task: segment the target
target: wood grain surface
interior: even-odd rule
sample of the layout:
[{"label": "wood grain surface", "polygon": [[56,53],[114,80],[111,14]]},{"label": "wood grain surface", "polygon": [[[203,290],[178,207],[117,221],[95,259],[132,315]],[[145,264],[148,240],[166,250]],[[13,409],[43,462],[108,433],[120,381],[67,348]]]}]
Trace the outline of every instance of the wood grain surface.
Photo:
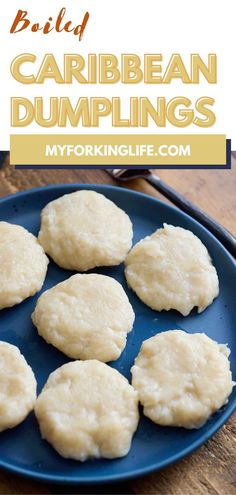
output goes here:
[{"label": "wood grain surface", "polygon": [[[212,439],[190,456],[174,465],[159,472],[126,484],[91,488],[76,487],[72,488],[53,485],[45,485],[24,479],[0,470],[0,494],[81,494],[109,494],[172,495],[236,495],[236,414],[228,422]],[[231,170],[157,171],[160,177],[215,218],[236,235],[236,162],[234,159]],[[61,183],[102,183],[115,184],[115,181],[108,176],[104,170],[15,170],[6,162],[4,166],[0,171],[0,197],[23,190],[38,186]],[[143,180],[136,180],[125,186],[165,199]]]}]

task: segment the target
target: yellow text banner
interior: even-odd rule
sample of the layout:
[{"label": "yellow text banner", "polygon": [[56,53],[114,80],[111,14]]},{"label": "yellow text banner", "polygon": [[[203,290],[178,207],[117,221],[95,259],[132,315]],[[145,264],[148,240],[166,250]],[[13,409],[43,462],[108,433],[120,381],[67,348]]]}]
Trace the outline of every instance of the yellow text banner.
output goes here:
[{"label": "yellow text banner", "polygon": [[60,135],[11,135],[10,146],[11,165],[66,165],[103,166],[114,165],[125,166],[130,165],[137,166],[142,165],[153,166],[157,165],[176,166],[210,166],[219,165],[226,166],[226,135],[140,135],[136,134],[102,135]]}]

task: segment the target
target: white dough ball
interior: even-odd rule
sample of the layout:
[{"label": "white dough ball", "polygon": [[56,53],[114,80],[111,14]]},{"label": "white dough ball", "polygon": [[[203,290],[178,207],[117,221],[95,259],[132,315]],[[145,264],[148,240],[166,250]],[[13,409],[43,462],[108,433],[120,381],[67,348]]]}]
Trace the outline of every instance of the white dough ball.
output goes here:
[{"label": "white dough ball", "polygon": [[172,330],[155,335],[144,342],[132,368],[132,385],[138,392],[140,401],[144,408],[144,414],[159,425],[184,427],[189,429],[201,427],[206,422],[208,418],[226,403],[233,387],[232,376],[228,357],[230,352],[226,345],[219,344],[212,340],[204,334],[189,334],[180,330]]},{"label": "white dough ball", "polygon": [[36,237],[34,236],[23,227],[2,221],[0,224],[0,309],[13,306],[20,303],[25,299],[35,294],[41,289],[44,282],[47,270],[48,259],[43,250]]},{"label": "white dough ball", "polygon": [[0,432],[6,429],[14,427],[23,421],[34,407],[34,405],[36,398],[36,382],[33,371],[26,361],[24,357],[16,346],[1,341],[0,344]]},{"label": "white dough ball", "polygon": [[39,234],[39,240],[45,250],[58,265],[64,268],[80,271],[86,271],[97,266],[108,266],[120,264],[124,259],[131,246],[133,233],[131,221],[126,213],[103,195],[89,190],[83,190],[68,194],[63,196],[51,202],[42,210],[41,219],[41,228]]},{"label": "white dough ball", "polygon": [[68,356],[75,359],[96,359],[106,362],[118,359],[126,344],[127,333],[132,330],[134,319],[134,313],[127,296],[122,287],[116,280],[110,277],[98,274],[76,274],[68,279],[42,294],[38,300],[32,319],[40,335],[49,343],[56,347]]},{"label": "white dough ball", "polygon": [[64,457],[83,461],[89,458],[113,458],[125,456],[130,448],[133,434],[136,430],[139,418],[137,394],[124,376],[114,369],[105,364],[95,360],[88,361],[78,361],[67,363],[52,373],[36,402],[35,411],[39,424],[42,436]]},{"label": "white dough ball", "polygon": [[164,224],[164,227],[137,243],[130,251],[125,261],[125,274],[128,283],[142,301],[156,311],[175,309],[186,317],[194,307],[198,307],[199,313],[212,303],[219,292],[219,284],[216,270],[212,263],[207,250],[198,237],[191,232],[182,228]]}]

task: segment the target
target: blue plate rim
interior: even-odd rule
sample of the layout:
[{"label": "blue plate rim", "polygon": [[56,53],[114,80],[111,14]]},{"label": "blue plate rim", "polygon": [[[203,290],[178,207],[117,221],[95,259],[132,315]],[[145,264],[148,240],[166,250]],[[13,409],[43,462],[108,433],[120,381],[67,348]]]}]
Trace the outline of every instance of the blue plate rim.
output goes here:
[{"label": "blue plate rim", "polygon": [[231,254],[215,236],[204,226],[199,222],[186,213],[181,210],[177,207],[148,194],[138,191],[124,187],[115,186],[110,184],[96,183],[73,183],[67,184],[61,183],[63,184],[55,184],[44,186],[40,186],[28,189],[11,194],[0,198],[0,205],[6,202],[11,200],[16,197],[26,196],[40,191],[44,191],[60,189],[73,189],[79,188],[90,189],[102,188],[106,190],[112,189],[118,192],[124,192],[125,194],[142,197],[155,202],[163,206],[172,211],[179,211],[184,218],[189,219],[193,223],[199,227],[211,237],[230,259],[233,263],[233,264],[236,269],[236,261]]},{"label": "blue plate rim", "polygon": [[[42,482],[46,482],[70,485],[90,485],[122,482],[150,474],[154,472],[169,466],[182,459],[193,452],[200,447],[219,430],[236,410],[236,396],[232,403],[222,412],[220,417],[202,438],[198,439],[186,448],[172,456],[162,462],[158,461],[145,468],[140,468],[125,474],[120,473],[115,475],[106,475],[98,478],[96,477],[81,478],[35,473],[31,470],[13,466],[9,463],[0,460],[0,467],[9,472],[13,473]],[[54,191],[64,189],[64,190],[79,189],[103,189],[104,191],[112,189],[116,191],[122,192],[128,195],[145,198],[161,205],[172,211],[179,211],[184,218],[190,219],[193,224],[199,227],[202,231],[207,233],[229,259],[233,269],[236,271],[236,263],[233,257],[215,236],[206,228],[197,221],[187,214],[183,212],[174,206],[168,204],[161,200],[150,195],[123,187],[115,186],[107,184],[88,184],[73,183],[69,184],[57,184],[32,188],[12,194],[0,198],[0,205],[15,198],[27,196],[34,193],[53,190]]]}]

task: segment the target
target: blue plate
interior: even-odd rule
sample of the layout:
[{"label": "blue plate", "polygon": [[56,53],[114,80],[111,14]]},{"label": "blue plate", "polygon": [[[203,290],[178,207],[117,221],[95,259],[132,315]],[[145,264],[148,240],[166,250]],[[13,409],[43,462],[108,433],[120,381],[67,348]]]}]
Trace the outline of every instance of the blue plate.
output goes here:
[{"label": "blue plate", "polygon": [[[194,309],[187,318],[174,311],[157,313],[144,305],[126,285],[123,266],[95,270],[98,272],[113,276],[124,286],[136,314],[134,329],[128,336],[127,345],[119,360],[110,364],[130,379],[130,369],[143,341],[158,332],[178,328],[190,332],[203,331],[210,337],[221,343],[228,343],[231,350],[231,366],[235,381],[236,377],[236,352],[235,323],[236,319],[235,286],[236,273],[234,261],[218,241],[203,227],[182,212],[158,200],[137,192],[104,185],[59,185],[30,190],[0,200],[0,219],[22,225],[37,236],[40,223],[40,210],[49,202],[64,194],[80,189],[92,189],[101,193],[113,201],[130,215],[134,226],[134,243],[158,228],[165,222],[189,229],[200,238],[209,250],[219,275],[220,285],[220,296],[199,316]],[[199,430],[188,430],[157,426],[142,415],[129,453],[126,457],[116,460],[95,460],[82,463],[62,458],[46,441],[41,440],[38,427],[33,412],[19,427],[0,433],[0,466],[16,473],[51,482],[74,483],[94,483],[119,481],[146,474],[164,467],[184,457],[198,447],[216,432],[231,415],[236,406],[236,389],[235,387],[227,405],[216,414]],[[39,392],[51,372],[68,361],[66,357],[39,337],[31,322],[30,316],[35,306],[37,295],[10,309],[2,310],[0,316],[0,339],[18,346],[35,372]],[[72,272],[61,269],[51,262],[43,289],[47,289],[70,276]]]}]

